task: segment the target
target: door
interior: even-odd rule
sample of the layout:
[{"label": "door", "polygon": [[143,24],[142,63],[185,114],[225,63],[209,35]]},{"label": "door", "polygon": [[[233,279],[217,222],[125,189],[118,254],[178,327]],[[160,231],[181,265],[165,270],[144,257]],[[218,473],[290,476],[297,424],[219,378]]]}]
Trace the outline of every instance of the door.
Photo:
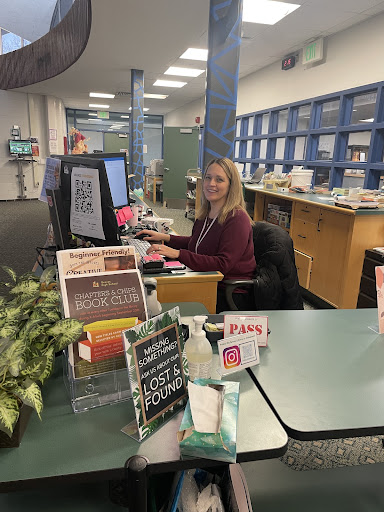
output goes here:
[{"label": "door", "polygon": [[[186,177],[188,169],[196,169],[198,166],[199,144],[199,131],[198,127],[192,128],[164,127],[164,170],[163,193],[164,201],[168,201],[168,207],[171,199],[175,207],[185,208],[186,192],[187,188],[186,181]],[[179,206],[176,205],[179,201]]]},{"label": "door", "polygon": [[125,150],[129,151],[129,136],[125,137],[119,137],[119,134],[115,133],[104,133],[104,152],[109,153],[117,153],[121,150]]},{"label": "door", "polygon": [[315,294],[337,306],[339,306],[342,289],[341,287],[343,282],[346,250],[350,224],[353,219],[352,216],[321,209],[320,213],[317,236],[316,253],[313,260],[312,271],[309,290]]}]

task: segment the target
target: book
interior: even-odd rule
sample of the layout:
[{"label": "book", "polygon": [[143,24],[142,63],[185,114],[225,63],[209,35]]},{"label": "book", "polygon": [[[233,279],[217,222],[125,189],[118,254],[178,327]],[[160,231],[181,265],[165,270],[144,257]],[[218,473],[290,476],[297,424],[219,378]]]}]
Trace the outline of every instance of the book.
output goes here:
[{"label": "book", "polygon": [[118,336],[112,340],[107,341],[94,344],[88,340],[84,340],[78,343],[78,347],[79,357],[86,360],[90,362],[104,361],[105,360],[118,355],[124,355],[123,350],[124,350],[121,331]]},{"label": "book", "polygon": [[[109,356],[103,359],[92,355],[92,349],[88,352],[83,346],[79,353],[79,343],[89,342],[88,332],[91,336],[97,331],[104,331],[99,339],[102,344],[102,336],[106,337],[105,341],[114,344],[119,336],[115,329],[120,330],[120,341],[122,331],[127,328],[147,319],[147,311],[144,290],[142,280],[138,269],[130,270],[101,271],[99,264],[103,265],[103,259],[110,257],[121,256],[125,257],[125,252],[119,252],[122,247],[103,247],[87,249],[73,250],[58,251],[57,255],[59,274],[59,279],[65,317],[77,318],[84,322],[83,333],[78,341],[68,346],[68,356],[74,379],[104,373],[115,370],[126,368],[124,352],[117,353],[114,357],[109,357],[115,348],[104,349]],[[82,358],[81,354],[86,354],[87,358]],[[94,343],[97,338],[93,336]],[[77,266],[73,265],[74,259]],[[108,330],[110,335],[108,340]],[[130,251],[128,247],[128,256]]]}]

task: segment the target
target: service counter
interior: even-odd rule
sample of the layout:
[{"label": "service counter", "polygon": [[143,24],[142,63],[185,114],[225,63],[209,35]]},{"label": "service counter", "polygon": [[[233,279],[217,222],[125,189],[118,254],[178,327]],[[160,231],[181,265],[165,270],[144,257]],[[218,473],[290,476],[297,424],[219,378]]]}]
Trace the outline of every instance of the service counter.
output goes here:
[{"label": "service counter", "polygon": [[290,225],[286,228],[293,241],[300,285],[336,308],[345,309],[356,309],[365,250],[371,248],[384,245],[384,209],[365,209],[353,210],[335,206],[328,195],[283,192],[266,190],[256,185],[246,184],[245,189],[254,193],[255,198],[253,219],[257,221],[266,220],[273,204],[282,211],[291,212]]}]

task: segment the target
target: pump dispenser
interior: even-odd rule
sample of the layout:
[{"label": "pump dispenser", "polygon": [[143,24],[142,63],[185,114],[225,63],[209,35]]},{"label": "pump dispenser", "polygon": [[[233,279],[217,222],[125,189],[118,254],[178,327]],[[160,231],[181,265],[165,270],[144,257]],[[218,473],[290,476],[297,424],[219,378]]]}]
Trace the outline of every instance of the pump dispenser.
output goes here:
[{"label": "pump dispenser", "polygon": [[190,338],[186,341],[185,346],[186,357],[188,361],[189,375],[190,380],[193,381],[197,378],[211,378],[212,356],[212,348],[210,343],[206,337],[205,333],[202,328],[207,318],[206,316],[194,316],[194,321],[195,327]]}]

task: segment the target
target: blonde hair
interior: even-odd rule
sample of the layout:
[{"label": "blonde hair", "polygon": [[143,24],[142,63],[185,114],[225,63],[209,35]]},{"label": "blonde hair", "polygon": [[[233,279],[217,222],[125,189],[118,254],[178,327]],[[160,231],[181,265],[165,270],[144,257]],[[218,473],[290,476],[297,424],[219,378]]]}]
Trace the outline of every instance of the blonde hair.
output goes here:
[{"label": "blonde hair", "polygon": [[[229,180],[229,189],[226,201],[218,217],[218,222],[222,225],[230,212],[234,215],[236,210],[243,210],[247,215],[251,224],[253,224],[253,222],[246,211],[243,195],[242,185],[238,171],[234,163],[228,158],[220,158],[212,159],[208,164],[202,176],[203,182],[209,167],[213,164],[217,164],[222,168]],[[201,205],[198,212],[197,217],[200,221],[208,216],[210,209],[210,204],[203,192],[201,200]]]}]

